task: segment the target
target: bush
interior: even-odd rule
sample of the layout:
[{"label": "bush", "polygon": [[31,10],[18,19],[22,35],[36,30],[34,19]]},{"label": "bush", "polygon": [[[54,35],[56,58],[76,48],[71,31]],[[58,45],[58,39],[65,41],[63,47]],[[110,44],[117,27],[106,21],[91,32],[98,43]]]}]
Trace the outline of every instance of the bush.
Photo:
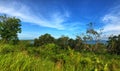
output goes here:
[{"label": "bush", "polygon": [[113,54],[120,54],[120,35],[117,36],[109,37],[107,48],[108,52],[112,53]]},{"label": "bush", "polygon": [[55,41],[54,36],[53,38],[50,34],[46,33],[47,34],[42,35],[37,39],[34,40],[34,46],[40,46],[45,45],[50,43],[54,43]]}]

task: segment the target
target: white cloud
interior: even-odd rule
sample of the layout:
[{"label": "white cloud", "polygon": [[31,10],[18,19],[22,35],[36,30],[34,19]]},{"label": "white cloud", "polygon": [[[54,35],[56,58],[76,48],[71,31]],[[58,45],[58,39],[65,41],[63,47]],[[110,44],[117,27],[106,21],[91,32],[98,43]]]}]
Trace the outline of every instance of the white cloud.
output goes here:
[{"label": "white cloud", "polygon": [[107,33],[105,34],[112,35],[110,34],[116,35],[120,34],[120,5],[117,6],[113,8],[109,10],[111,10],[111,11],[103,17],[102,22],[103,20],[104,26],[103,28],[104,28],[103,32]]},{"label": "white cloud", "polygon": [[56,12],[50,15],[51,20],[49,20],[44,17],[43,16],[43,15],[38,16],[37,13],[36,15],[34,11],[33,13],[31,8],[30,10],[30,7],[23,5],[25,4],[15,2],[11,2],[9,5],[9,3],[7,4],[3,2],[1,2],[0,5],[0,13],[2,14],[6,14],[10,16],[15,16],[19,18],[24,22],[27,22],[38,25],[45,27],[55,28],[61,30],[65,29],[65,28],[62,24],[64,23],[66,19],[69,15],[69,13],[68,12],[62,13],[64,14],[57,12]]}]

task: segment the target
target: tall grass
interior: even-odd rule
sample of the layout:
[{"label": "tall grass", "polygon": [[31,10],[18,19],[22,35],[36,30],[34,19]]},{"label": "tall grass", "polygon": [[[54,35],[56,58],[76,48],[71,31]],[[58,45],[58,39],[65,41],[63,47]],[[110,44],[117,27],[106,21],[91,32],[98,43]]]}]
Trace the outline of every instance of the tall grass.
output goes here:
[{"label": "tall grass", "polygon": [[119,55],[101,54],[97,54],[90,52],[77,52],[73,50],[68,47],[70,49],[66,50],[60,50],[58,46],[54,44],[50,44],[39,47],[32,47],[27,45],[29,44],[25,43],[21,43],[17,45],[3,44],[0,45],[0,71],[120,71],[120,57]]}]

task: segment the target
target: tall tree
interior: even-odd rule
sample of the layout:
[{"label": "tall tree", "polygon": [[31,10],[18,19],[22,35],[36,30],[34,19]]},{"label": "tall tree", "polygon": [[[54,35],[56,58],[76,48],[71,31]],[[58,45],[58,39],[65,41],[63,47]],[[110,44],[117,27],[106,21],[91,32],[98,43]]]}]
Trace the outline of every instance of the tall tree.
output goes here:
[{"label": "tall tree", "polygon": [[95,42],[95,48],[92,49],[95,51],[98,49],[98,41],[100,37],[101,33],[102,32],[99,33],[95,30],[92,22],[88,24],[88,27],[86,32],[93,42],[94,40]]},{"label": "tall tree", "polygon": [[93,23],[89,23],[88,26],[86,33],[87,33],[91,36],[93,40],[97,40],[97,38],[99,35],[99,33],[94,29],[93,24]]},{"label": "tall tree", "polygon": [[11,41],[14,43],[16,43],[18,40],[18,33],[21,33],[21,24],[19,23],[21,23],[20,19],[13,17],[9,17],[5,15],[1,16],[0,17],[0,36],[2,39],[2,41],[3,39],[5,43],[7,43]]},{"label": "tall tree", "polygon": [[46,33],[46,34],[40,36],[39,39],[35,39],[34,41],[34,45],[37,46],[41,46],[46,44],[53,43],[55,42],[55,38],[50,35],[51,34]]}]

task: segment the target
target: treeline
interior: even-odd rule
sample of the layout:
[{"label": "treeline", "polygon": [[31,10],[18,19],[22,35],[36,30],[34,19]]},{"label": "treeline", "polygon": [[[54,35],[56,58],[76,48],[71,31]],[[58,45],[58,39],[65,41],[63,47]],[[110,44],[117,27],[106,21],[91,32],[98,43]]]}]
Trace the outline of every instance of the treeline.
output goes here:
[{"label": "treeline", "polygon": [[107,48],[108,52],[115,54],[120,54],[120,35],[116,36],[109,37],[108,42]]},{"label": "treeline", "polygon": [[[85,43],[87,42],[80,37],[81,36],[76,36],[76,38],[74,39],[70,38],[66,36],[61,36],[60,38],[56,39],[52,36],[50,34],[46,33],[47,34],[41,35],[38,39],[37,37],[34,41],[34,46],[37,47],[42,46],[53,43],[54,44],[57,46],[59,46],[59,49],[65,49],[66,50],[70,48],[75,50],[78,51],[90,51],[98,53],[108,52],[112,54],[120,54],[120,35],[111,37],[109,37],[109,39],[106,44],[98,42],[94,43],[96,44],[91,44]],[[91,42],[93,41],[92,39]]]},{"label": "treeline", "polygon": [[73,49],[78,50],[82,49],[83,45],[83,41],[82,41],[81,37],[77,36],[76,39],[73,39],[66,36],[61,36],[60,38],[56,39],[52,36],[50,34],[46,33],[47,34],[41,35],[38,39],[37,37],[34,41],[34,46],[39,47],[37,46],[42,46],[48,44],[53,43],[59,46],[60,46],[61,49],[68,49],[68,47],[72,48]]},{"label": "treeline", "polygon": [[[60,38],[56,39],[52,36],[50,34],[46,34],[42,35],[38,38],[34,40],[34,46],[37,47],[42,46],[47,44],[51,44],[52,43],[59,47],[61,49],[66,49],[70,48],[75,50],[78,51],[89,51],[98,52],[100,53],[104,51],[106,52],[106,51],[113,54],[120,54],[120,35],[111,37],[109,37],[108,42],[106,45],[101,43],[99,43],[100,38],[102,33],[100,29],[100,32],[98,32],[94,29],[93,24],[94,23],[90,23],[87,25],[87,29],[84,36],[83,37],[79,36],[78,37],[77,35],[75,39],[70,38],[66,36],[61,36]],[[16,46],[19,40],[18,37],[18,33],[21,33],[21,23],[20,19],[13,17],[9,17],[5,15],[1,16],[0,17],[0,38],[3,43],[12,44],[16,44]],[[87,44],[87,41],[92,41],[95,40],[95,44]]]}]

